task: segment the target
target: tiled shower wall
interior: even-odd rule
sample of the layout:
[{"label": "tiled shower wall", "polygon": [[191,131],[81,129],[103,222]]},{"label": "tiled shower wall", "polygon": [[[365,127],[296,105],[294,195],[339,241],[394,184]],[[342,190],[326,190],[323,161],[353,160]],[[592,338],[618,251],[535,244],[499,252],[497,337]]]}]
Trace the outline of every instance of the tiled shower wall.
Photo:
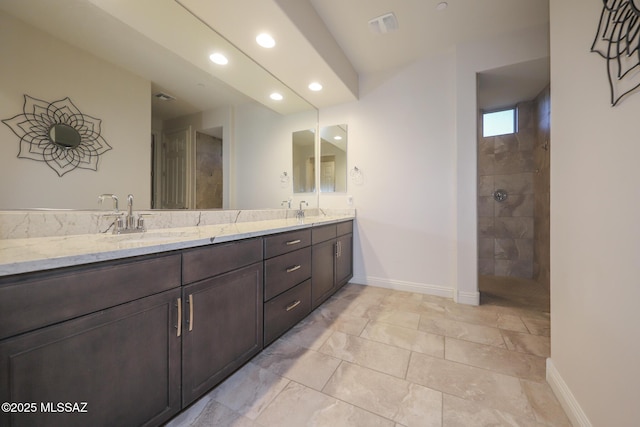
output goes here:
[{"label": "tiled shower wall", "polygon": [[535,201],[534,206],[534,278],[549,290],[550,280],[550,87],[548,86],[538,96],[535,101],[537,110],[537,137],[534,152],[535,171],[533,184]]},{"label": "tiled shower wall", "polygon": [[223,205],[223,189],[222,140],[209,135],[198,132],[196,134],[196,209],[220,209]]},{"label": "tiled shower wall", "polygon": [[[479,243],[479,274],[533,278],[534,268],[534,207],[535,203],[534,190],[534,149],[537,139],[536,103],[532,101],[518,104],[518,133],[484,138],[479,134],[478,165],[478,221]],[[499,189],[506,190],[508,197],[503,203],[495,201],[492,194]]]},{"label": "tiled shower wall", "polygon": [[[550,89],[548,85],[533,101],[518,104],[518,130],[516,134],[484,138],[479,135],[478,164],[478,183],[479,274],[532,278],[549,288],[549,252],[550,240],[549,236],[550,106]],[[493,199],[493,192],[498,189],[507,190],[508,199],[500,203]]]}]

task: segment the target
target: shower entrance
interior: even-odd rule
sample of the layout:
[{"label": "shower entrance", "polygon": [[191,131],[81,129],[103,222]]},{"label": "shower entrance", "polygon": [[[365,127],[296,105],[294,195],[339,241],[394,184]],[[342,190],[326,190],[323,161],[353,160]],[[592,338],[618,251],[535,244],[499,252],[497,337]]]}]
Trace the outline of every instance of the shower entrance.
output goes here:
[{"label": "shower entrance", "polygon": [[478,96],[480,112],[478,123],[478,260],[479,288],[481,295],[481,303],[487,302],[487,298],[505,298],[520,306],[528,303],[548,309],[549,299],[549,201],[550,89],[548,85],[527,101],[510,103],[515,107],[514,131],[485,137],[482,118],[487,107],[482,105],[483,97],[483,78],[481,73],[479,80]]}]

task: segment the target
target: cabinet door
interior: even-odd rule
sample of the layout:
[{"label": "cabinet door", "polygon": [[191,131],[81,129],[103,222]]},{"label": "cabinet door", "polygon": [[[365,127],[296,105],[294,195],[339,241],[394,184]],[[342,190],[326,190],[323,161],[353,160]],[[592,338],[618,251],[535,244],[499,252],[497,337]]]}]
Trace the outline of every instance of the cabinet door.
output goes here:
[{"label": "cabinet door", "polygon": [[[180,295],[180,289],[175,289],[25,334],[0,342],[0,402],[35,403],[35,413],[0,413],[0,426],[94,426],[159,425],[180,411],[180,339],[177,335],[177,301]],[[64,403],[78,403],[70,409],[87,412],[64,412]]]},{"label": "cabinet door", "polygon": [[335,239],[318,244],[312,246],[312,308],[314,309],[330,296],[335,290]]},{"label": "cabinet door", "polygon": [[353,243],[353,234],[348,234],[337,239],[336,258],[336,286],[339,288],[348,282],[353,276]]},{"label": "cabinet door", "polygon": [[216,385],[263,348],[263,285],[262,262],[232,272],[197,282],[184,288],[182,367],[183,383],[182,397],[183,405],[187,405]]}]

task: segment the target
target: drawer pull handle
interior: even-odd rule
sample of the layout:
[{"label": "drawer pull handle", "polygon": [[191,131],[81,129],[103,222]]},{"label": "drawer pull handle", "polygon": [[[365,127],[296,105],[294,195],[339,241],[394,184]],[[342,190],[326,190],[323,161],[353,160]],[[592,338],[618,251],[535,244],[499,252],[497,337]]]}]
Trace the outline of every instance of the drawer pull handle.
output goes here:
[{"label": "drawer pull handle", "polygon": [[300,269],[301,267],[301,265],[296,265],[286,269],[286,272],[289,273],[293,272]]},{"label": "drawer pull handle", "polygon": [[193,329],[193,294],[190,294],[189,297],[189,307],[190,305],[189,314],[189,331],[192,331]]},{"label": "drawer pull handle", "polygon": [[286,310],[287,312],[292,310],[297,307],[297,306],[301,304],[301,300],[297,300],[286,307]]},{"label": "drawer pull handle", "polygon": [[298,240],[287,241],[286,244],[287,246],[294,245],[302,242],[301,241],[300,239],[296,239]]},{"label": "drawer pull handle", "polygon": [[178,297],[177,302],[177,326],[176,324],[177,332],[177,337],[181,337],[182,321],[182,299]]}]

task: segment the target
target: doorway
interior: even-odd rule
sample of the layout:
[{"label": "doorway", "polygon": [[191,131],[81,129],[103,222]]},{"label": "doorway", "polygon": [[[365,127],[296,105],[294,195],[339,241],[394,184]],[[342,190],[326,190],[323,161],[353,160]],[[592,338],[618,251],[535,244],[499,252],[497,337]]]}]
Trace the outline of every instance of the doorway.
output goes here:
[{"label": "doorway", "polygon": [[214,136],[199,132],[196,132],[196,162],[195,193],[196,209],[221,209],[223,205],[223,143],[222,139]]},{"label": "doorway", "polygon": [[[545,312],[549,312],[549,272],[550,268],[549,209],[550,113],[550,92],[547,60],[501,68],[480,74],[478,80],[478,200],[478,281],[482,304],[491,303],[533,308]],[[515,107],[516,115],[515,132],[484,137],[483,116],[485,112],[501,109],[507,107]],[[511,82],[518,81],[513,75],[519,75],[523,86],[531,86],[523,92],[513,88],[506,92],[499,92]],[[504,93],[520,97],[516,99],[504,97]],[[532,82],[532,76],[540,74],[541,78]]]},{"label": "doorway", "polygon": [[163,209],[221,209],[223,205],[223,150],[222,127],[203,131],[194,131],[189,127],[176,129],[153,134],[152,143],[152,154],[154,158],[152,164],[153,200],[152,208]]}]

